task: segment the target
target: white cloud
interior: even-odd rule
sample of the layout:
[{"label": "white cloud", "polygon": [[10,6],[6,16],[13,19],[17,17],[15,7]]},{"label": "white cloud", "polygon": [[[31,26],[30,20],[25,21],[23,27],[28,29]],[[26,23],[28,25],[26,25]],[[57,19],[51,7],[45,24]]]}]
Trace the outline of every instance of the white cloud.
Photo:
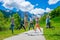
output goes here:
[{"label": "white cloud", "polygon": [[55,4],[59,1],[60,1],[60,0],[50,0],[48,2],[49,5],[54,4]]},{"label": "white cloud", "polygon": [[34,9],[34,4],[33,6],[30,2],[26,1],[27,2],[23,2],[19,5],[22,7],[19,8],[23,11],[29,11],[33,9]]},{"label": "white cloud", "polygon": [[46,8],[46,10],[45,10],[41,8],[36,8],[30,11],[31,14],[37,14],[35,15],[40,14],[44,14],[44,12],[50,12],[54,9]]},{"label": "white cloud", "polygon": [[11,11],[14,7],[15,8],[19,10],[25,11],[29,11],[33,9],[34,8],[34,4],[33,6],[30,2],[23,0],[3,0],[3,5],[4,7],[10,9]]},{"label": "white cloud", "polygon": [[46,8],[45,12],[49,12],[53,10],[49,8]]},{"label": "white cloud", "polygon": [[30,13],[37,14],[42,14],[46,11],[45,10],[40,8],[36,8],[32,10],[31,9]]},{"label": "white cloud", "polygon": [[[46,8],[46,10],[45,10],[41,8],[35,8],[34,10],[34,5],[33,6],[29,1],[21,0],[0,0],[0,2],[4,2],[3,3],[2,7],[3,5],[4,7],[10,9],[11,11],[14,7],[15,9],[16,7],[17,11],[22,10],[24,12],[28,11],[29,12],[33,14],[43,14],[45,12],[50,12],[52,10],[50,8]],[[36,6],[38,6],[38,4],[35,5]]]}]

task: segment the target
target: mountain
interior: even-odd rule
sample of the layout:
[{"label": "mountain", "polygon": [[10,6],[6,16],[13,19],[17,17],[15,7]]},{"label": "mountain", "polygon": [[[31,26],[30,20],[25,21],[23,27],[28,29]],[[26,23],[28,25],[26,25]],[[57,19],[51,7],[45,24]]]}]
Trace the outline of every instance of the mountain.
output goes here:
[{"label": "mountain", "polygon": [[0,10],[4,15],[6,17],[10,17],[10,15],[12,15],[16,13],[18,13],[21,18],[24,18],[24,15],[27,14],[28,16],[28,21],[30,17],[31,19],[32,17],[33,14],[32,14],[28,12],[24,13],[23,11],[19,10],[18,12],[14,11],[4,8],[4,10],[0,9]]},{"label": "mountain", "polygon": [[14,12],[10,10],[10,12],[9,12],[6,10],[0,10],[4,15],[5,17],[9,17],[9,16],[14,14],[16,12]]}]

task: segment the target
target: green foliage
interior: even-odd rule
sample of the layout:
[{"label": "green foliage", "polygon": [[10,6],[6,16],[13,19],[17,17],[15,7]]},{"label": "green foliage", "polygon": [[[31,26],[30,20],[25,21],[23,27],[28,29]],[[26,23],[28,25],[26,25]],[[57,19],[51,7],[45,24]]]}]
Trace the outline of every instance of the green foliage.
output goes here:
[{"label": "green foliage", "polygon": [[13,14],[15,25],[15,29],[19,28],[20,24],[20,19],[21,21],[20,15],[19,17],[18,13],[14,13],[16,14]]},{"label": "green foliage", "polygon": [[39,20],[40,24],[44,24],[46,20],[46,16],[49,14],[45,14],[40,18],[40,22]]},{"label": "green foliage", "polygon": [[56,23],[60,23],[60,17],[56,17],[51,20],[54,21]]},{"label": "green foliage", "polygon": [[0,10],[0,31],[2,31],[4,27],[4,21],[5,23],[4,16]]},{"label": "green foliage", "polygon": [[42,16],[40,20],[43,21],[45,21],[46,17],[46,15],[45,15],[43,16]]},{"label": "green foliage", "polygon": [[53,18],[59,16],[60,16],[60,6],[59,6],[52,11],[51,11],[50,15],[52,19]]},{"label": "green foliage", "polygon": [[[11,17],[5,17],[2,11],[0,11],[0,31],[9,30],[9,29],[11,26]],[[19,13],[17,13],[13,14],[13,15],[15,23],[15,29],[17,29],[20,25],[20,20],[21,20],[19,15],[17,14]],[[11,16],[11,15],[10,14],[10,16]]]}]

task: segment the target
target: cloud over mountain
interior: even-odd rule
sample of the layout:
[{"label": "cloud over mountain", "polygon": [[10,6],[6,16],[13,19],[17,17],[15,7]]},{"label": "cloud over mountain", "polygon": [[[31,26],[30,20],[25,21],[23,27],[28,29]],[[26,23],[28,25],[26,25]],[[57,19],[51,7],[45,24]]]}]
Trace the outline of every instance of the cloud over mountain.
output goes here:
[{"label": "cloud over mountain", "polygon": [[[33,7],[40,5],[38,4],[34,5],[29,2],[30,1],[20,0],[0,0],[0,2],[4,3],[1,5],[8,9],[13,10],[15,7],[17,11],[22,10],[20,11],[27,12],[28,12],[32,14],[43,14],[45,12],[50,12],[52,10],[49,8],[44,9],[40,8],[35,8]],[[52,0],[49,0],[49,4],[50,2]]]},{"label": "cloud over mountain", "polygon": [[30,12],[34,14],[42,14],[46,11],[45,10],[40,8],[36,8],[30,11]]}]

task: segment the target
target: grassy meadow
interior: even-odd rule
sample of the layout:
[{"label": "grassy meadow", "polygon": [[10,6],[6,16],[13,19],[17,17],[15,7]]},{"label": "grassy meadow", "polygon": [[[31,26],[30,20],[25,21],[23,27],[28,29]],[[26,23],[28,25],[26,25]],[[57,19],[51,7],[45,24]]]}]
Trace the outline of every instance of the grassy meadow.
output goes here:
[{"label": "grassy meadow", "polygon": [[51,19],[51,24],[52,28],[46,28],[46,24],[42,22],[41,23],[40,25],[44,28],[44,35],[46,39],[47,40],[60,40],[60,17],[55,17],[57,18]]}]

